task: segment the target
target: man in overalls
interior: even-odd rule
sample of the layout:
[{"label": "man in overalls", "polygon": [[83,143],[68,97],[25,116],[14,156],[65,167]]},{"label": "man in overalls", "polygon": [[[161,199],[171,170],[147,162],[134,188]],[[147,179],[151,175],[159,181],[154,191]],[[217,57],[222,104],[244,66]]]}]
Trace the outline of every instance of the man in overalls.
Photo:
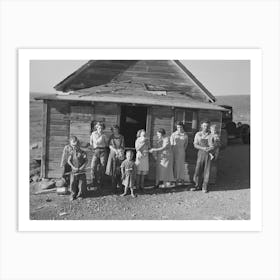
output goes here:
[{"label": "man in overalls", "polygon": [[209,130],[210,126],[210,122],[206,120],[205,120],[201,122],[201,131],[197,132],[194,139],[194,147],[198,150],[197,161],[194,175],[193,180],[195,184],[195,188],[191,188],[191,191],[201,190],[201,188],[204,193],[208,192],[208,184],[210,175],[211,161],[209,151],[210,153],[211,149],[213,148],[209,147],[210,132]]}]

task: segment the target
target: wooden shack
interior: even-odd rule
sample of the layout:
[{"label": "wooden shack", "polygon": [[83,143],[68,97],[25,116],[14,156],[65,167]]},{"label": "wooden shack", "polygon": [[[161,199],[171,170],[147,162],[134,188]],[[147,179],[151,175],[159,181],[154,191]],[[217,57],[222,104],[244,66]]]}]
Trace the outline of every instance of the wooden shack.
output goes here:
[{"label": "wooden shack", "polygon": [[[106,126],[105,133],[111,134],[110,127],[115,124],[120,125],[121,134],[125,136],[126,148],[134,148],[137,130],[145,128],[153,146],[156,140],[156,131],[160,128],[164,128],[169,136],[174,130],[176,121],[183,121],[189,137],[189,144],[186,154],[186,162],[191,173],[194,165],[196,154],[192,144],[194,134],[198,131],[200,121],[206,118],[221,126],[221,113],[224,109],[214,104],[215,98],[179,60],[94,60],[88,62],[75,72],[56,85],[57,94],[40,97],[43,101],[43,134],[41,176],[48,178],[57,178],[61,176],[61,170],[59,166],[62,150],[68,142],[71,135],[77,136],[81,142],[83,147],[87,147],[90,135],[96,121],[103,121]],[[151,155],[149,179],[155,178],[154,160]],[[87,148],[90,161],[92,152]]]}]

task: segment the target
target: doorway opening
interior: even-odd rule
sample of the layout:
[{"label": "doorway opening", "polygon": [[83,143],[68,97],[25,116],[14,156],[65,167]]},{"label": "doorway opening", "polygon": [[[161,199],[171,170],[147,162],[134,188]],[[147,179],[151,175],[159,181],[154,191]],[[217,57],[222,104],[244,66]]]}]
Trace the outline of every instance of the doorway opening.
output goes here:
[{"label": "doorway opening", "polygon": [[147,108],[143,106],[128,106],[125,105],[121,106],[120,128],[120,133],[124,136],[125,144],[126,148],[130,148],[134,149],[135,147],[135,143],[137,131],[141,129],[146,129],[147,112]]}]

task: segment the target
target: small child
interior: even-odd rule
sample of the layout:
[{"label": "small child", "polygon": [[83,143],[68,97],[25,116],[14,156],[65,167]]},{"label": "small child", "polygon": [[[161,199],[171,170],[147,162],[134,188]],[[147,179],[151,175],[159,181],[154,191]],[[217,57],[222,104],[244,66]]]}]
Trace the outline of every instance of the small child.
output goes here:
[{"label": "small child", "polygon": [[71,167],[68,163],[68,159],[72,152],[73,152],[75,145],[79,145],[78,140],[76,136],[72,136],[69,140],[69,144],[64,147],[61,159],[61,162],[60,167],[63,168],[62,173],[62,178],[64,178],[66,182],[66,183],[69,187],[70,181],[70,177]]},{"label": "small child", "polygon": [[68,159],[68,163],[71,167],[72,171],[70,177],[70,190],[71,192],[70,201],[72,201],[77,198],[82,198],[85,196],[86,188],[86,179],[85,168],[88,162],[87,158],[87,154],[83,151],[80,148],[77,144],[79,142],[76,142],[76,146],[73,142],[74,147]]},{"label": "small child", "polygon": [[217,132],[217,126],[214,124],[210,126],[210,133],[211,133],[209,138],[209,142],[208,142],[210,150],[209,152],[210,158],[210,160],[217,159],[219,154],[219,148],[221,145],[220,138]]},{"label": "small child", "polygon": [[122,180],[122,184],[125,186],[124,191],[124,193],[120,195],[124,197],[127,193],[128,189],[129,188],[131,192],[131,196],[134,198],[136,197],[134,193],[135,184],[136,174],[136,166],[133,160],[133,152],[130,150],[129,149],[126,153],[126,158],[122,163],[120,169],[121,167]]},{"label": "small child", "polygon": [[149,170],[149,140],[146,136],[146,132],[143,128],[137,132],[137,138],[135,142],[136,154],[136,159],[135,164],[137,168],[137,179],[136,177],[137,183],[137,187],[141,190],[145,189],[144,188],[144,183],[145,175],[147,175]]}]

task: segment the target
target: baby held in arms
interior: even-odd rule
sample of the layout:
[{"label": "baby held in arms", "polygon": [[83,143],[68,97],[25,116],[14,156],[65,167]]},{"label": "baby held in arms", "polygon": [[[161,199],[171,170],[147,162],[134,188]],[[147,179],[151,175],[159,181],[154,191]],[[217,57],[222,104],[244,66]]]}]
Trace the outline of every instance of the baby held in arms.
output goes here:
[{"label": "baby held in arms", "polygon": [[221,143],[220,138],[217,131],[217,125],[213,124],[212,126],[211,124],[210,130],[209,145],[210,151],[209,149],[210,160],[217,159],[218,157],[219,151],[219,147],[220,149]]}]

